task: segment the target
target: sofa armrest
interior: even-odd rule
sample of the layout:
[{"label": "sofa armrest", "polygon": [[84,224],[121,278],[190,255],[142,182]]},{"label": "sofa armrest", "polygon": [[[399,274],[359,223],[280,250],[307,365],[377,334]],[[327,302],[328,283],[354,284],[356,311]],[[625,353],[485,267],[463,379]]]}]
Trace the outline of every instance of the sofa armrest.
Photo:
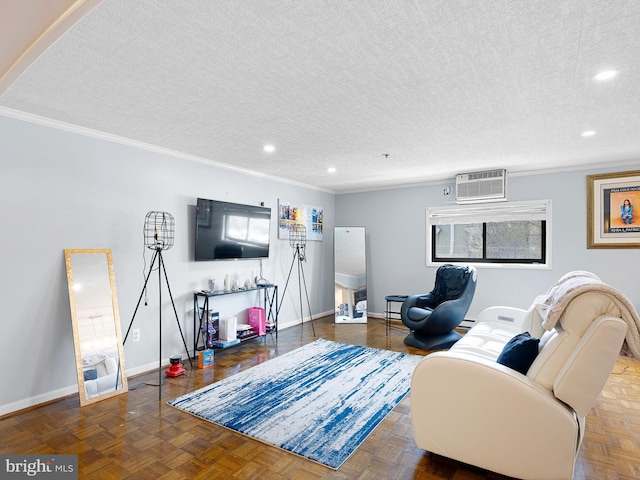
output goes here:
[{"label": "sofa armrest", "polygon": [[520,308],[505,306],[495,306],[484,309],[478,316],[475,323],[485,322],[504,325],[509,325],[521,331],[525,326],[525,320],[527,312],[528,311]]},{"label": "sofa armrest", "polygon": [[500,364],[468,354],[449,351],[432,353],[416,366],[412,377],[410,398],[412,427],[417,446],[428,451],[513,477],[534,479],[571,478],[575,453],[579,445],[579,423],[573,411],[555,398],[551,392],[523,375]]}]

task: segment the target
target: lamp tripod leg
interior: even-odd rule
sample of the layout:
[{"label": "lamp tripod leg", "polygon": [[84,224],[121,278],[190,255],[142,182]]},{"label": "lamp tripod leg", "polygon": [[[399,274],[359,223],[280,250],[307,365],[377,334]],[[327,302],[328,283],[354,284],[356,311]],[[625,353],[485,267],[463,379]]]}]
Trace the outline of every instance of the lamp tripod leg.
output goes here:
[{"label": "lamp tripod leg", "polygon": [[[312,326],[313,335],[315,338],[315,327],[314,327],[306,281],[304,277],[304,271],[302,265],[303,257],[300,251],[300,246],[296,245],[287,279],[282,293],[280,303],[277,307],[276,314],[276,319],[278,317],[282,303],[284,300],[286,291],[290,280],[294,265],[297,263],[298,278],[301,316],[301,325],[303,328],[304,322],[303,302],[302,295],[302,287],[304,283],[304,288]],[[301,339],[302,337],[303,330],[301,327]]]},{"label": "lamp tripod leg", "polygon": [[302,338],[304,322],[304,318],[302,298],[301,272],[301,260],[299,255],[298,253],[297,259],[297,263],[299,294],[299,300],[301,317],[301,340]]},{"label": "lamp tripod leg", "polygon": [[[304,288],[308,307],[310,316],[310,320],[312,327],[313,335],[315,339],[315,335],[316,337],[312,314],[308,291],[305,277],[302,262],[299,256],[299,284],[301,278],[304,285]],[[301,313],[302,311],[302,290],[300,287],[300,293]]]},{"label": "lamp tripod leg", "polygon": [[162,255],[160,254],[162,269],[164,273],[165,281],[175,316],[177,324],[182,340],[185,351],[189,360],[190,365],[193,369],[193,365],[182,329],[179,320],[174,300],[172,294],[164,262],[162,259]]},{"label": "lamp tripod leg", "polygon": [[296,258],[296,254],[294,251],[294,254],[288,275],[281,297],[280,303],[277,307],[276,313],[276,317],[278,317],[282,303],[284,300],[285,295],[290,279],[294,264],[295,264]]},{"label": "lamp tripod leg", "polygon": [[156,250],[152,259],[150,266],[149,271],[147,275],[134,312],[123,341],[123,346],[125,344],[132,326],[139,307],[145,291],[157,257],[159,252]]},{"label": "lamp tripod leg", "polygon": [[185,339],[178,317],[168,278],[161,251],[161,249],[155,249],[149,270],[146,276],[145,281],[130,323],[123,341],[124,346],[130,332],[145,291],[156,261],[158,262],[158,284],[159,312],[158,316],[159,348],[159,366],[158,371],[159,379],[158,383],[159,389],[159,402],[161,399],[161,385],[163,384],[162,369],[162,275],[164,274],[165,281],[175,316],[178,327],[185,350],[191,366],[193,369],[193,364],[186,343]]},{"label": "lamp tripod leg", "polygon": [[163,263],[160,249],[156,249],[157,254],[159,259],[158,272],[158,291],[159,295],[158,300],[159,304],[158,308],[159,314],[159,326],[158,330],[159,334],[159,362],[158,375],[159,395],[158,400],[161,401],[161,387],[163,383],[162,372],[162,297],[161,270],[160,268]]}]

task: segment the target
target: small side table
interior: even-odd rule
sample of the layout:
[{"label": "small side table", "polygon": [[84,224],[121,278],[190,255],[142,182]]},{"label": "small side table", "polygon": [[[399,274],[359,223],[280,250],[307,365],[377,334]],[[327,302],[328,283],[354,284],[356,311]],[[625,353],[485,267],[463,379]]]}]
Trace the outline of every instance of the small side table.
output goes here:
[{"label": "small side table", "polygon": [[392,309],[393,303],[398,303],[402,304],[408,297],[407,295],[389,295],[385,297],[386,303],[385,317],[386,329],[386,335],[388,336],[390,332],[391,328],[391,321],[401,319],[401,313],[400,308],[394,310]]}]

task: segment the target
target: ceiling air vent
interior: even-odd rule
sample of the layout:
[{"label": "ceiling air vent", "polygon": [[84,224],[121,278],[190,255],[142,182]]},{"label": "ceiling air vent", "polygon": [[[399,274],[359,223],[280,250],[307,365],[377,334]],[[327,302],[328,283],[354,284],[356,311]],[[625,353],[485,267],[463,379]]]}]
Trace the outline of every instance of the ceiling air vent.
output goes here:
[{"label": "ceiling air vent", "polygon": [[506,169],[499,169],[459,174],[456,177],[456,203],[462,204],[467,203],[476,203],[502,201],[506,201]]}]

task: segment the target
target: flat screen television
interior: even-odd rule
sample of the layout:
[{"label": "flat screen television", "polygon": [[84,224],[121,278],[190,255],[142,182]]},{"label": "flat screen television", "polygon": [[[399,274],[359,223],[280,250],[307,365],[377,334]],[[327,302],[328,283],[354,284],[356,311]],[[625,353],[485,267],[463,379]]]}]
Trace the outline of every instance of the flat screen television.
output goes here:
[{"label": "flat screen television", "polygon": [[195,261],[224,260],[251,259],[267,258],[269,256],[271,209],[267,207],[247,205],[227,202],[198,198],[196,209]]}]

